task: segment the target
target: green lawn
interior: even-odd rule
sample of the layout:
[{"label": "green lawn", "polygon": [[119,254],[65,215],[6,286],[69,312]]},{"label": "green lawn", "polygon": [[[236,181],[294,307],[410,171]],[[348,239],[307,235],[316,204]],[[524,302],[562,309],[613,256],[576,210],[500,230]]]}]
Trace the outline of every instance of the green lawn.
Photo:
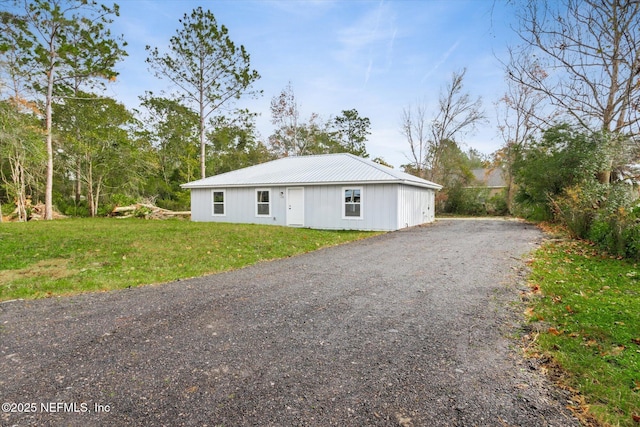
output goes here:
[{"label": "green lawn", "polygon": [[532,321],[544,326],[536,341],[535,349],[550,358],[563,370],[562,384],[577,393],[573,410],[583,415],[595,417],[602,425],[623,426],[638,426],[640,422],[640,272],[636,263],[614,258],[601,253],[585,242],[571,241],[548,242],[536,252],[530,282],[535,298],[529,312]]},{"label": "green lawn", "polygon": [[160,221],[133,219],[123,220],[100,218],[0,224],[0,301],[18,298],[36,298],[85,292],[116,289],[139,285],[160,283],[240,268],[261,261],[287,257],[371,236],[378,233],[350,231],[327,231],[284,227],[218,223],[197,223],[181,220]]}]

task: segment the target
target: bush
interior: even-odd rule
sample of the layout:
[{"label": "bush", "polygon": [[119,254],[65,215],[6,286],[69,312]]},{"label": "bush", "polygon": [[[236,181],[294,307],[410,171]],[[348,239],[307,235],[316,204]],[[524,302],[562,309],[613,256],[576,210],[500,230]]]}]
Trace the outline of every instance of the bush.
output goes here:
[{"label": "bush", "polygon": [[476,216],[486,215],[486,208],[484,202],[489,191],[485,189],[465,188],[462,185],[458,184],[446,190],[446,198],[443,211],[447,213]]},{"label": "bush", "polygon": [[625,244],[625,256],[633,259],[640,260],[640,223],[636,221],[630,225],[625,229],[623,233],[623,237]]},{"label": "bush", "polygon": [[501,216],[508,215],[509,211],[508,207],[507,200],[506,190],[501,192],[493,195],[487,201],[487,213],[490,215],[497,215]]},{"label": "bush", "polygon": [[156,205],[162,208],[175,211],[186,211],[190,210],[190,194],[187,192],[182,193],[184,194],[177,193],[175,199],[164,199],[160,198],[156,200]]},{"label": "bush", "polygon": [[621,220],[613,217],[612,217],[607,220],[601,220],[595,221],[589,233],[588,238],[599,246],[600,248],[613,255],[626,256],[626,242],[624,236],[624,228]]},{"label": "bush", "polygon": [[640,247],[640,235],[637,224],[632,223],[623,215],[611,216],[603,222],[599,222],[600,233],[592,233],[590,240],[594,241],[600,248],[613,255],[631,258],[638,258],[638,253],[637,248]]},{"label": "bush", "polygon": [[593,181],[586,183],[566,188],[562,195],[551,200],[555,220],[566,226],[573,237],[588,239],[597,244],[599,248],[613,255],[631,258],[640,259],[640,207],[633,207],[636,201],[632,187],[628,184],[618,183],[608,186]]},{"label": "bush", "polygon": [[518,217],[522,217],[535,222],[540,222],[551,221],[553,217],[548,208],[549,205],[532,202],[522,201],[516,200],[513,206],[513,214]]},{"label": "bush", "polygon": [[640,207],[636,207],[637,194],[632,185],[623,182],[601,184],[595,179],[600,172],[625,165],[631,161],[631,157],[623,157],[618,149],[625,136],[606,133],[583,133],[567,125],[562,124],[553,127],[544,132],[541,139],[532,141],[516,154],[513,166],[514,178],[519,190],[515,196],[515,213],[534,220],[553,220],[566,226],[572,237],[590,239],[602,249],[614,255],[640,259]]},{"label": "bush", "polygon": [[54,205],[58,211],[64,215],[68,216],[77,217],[89,217],[89,209],[87,201],[83,199],[76,204],[75,199],[71,197],[55,197],[54,200]]},{"label": "bush", "polygon": [[605,135],[598,133],[585,133],[567,124],[559,124],[546,130],[540,139],[532,140],[521,150],[517,151],[513,166],[513,174],[518,190],[515,196],[516,210],[522,212],[527,218],[537,220],[549,220],[564,215],[571,215],[571,209],[563,211],[563,206],[555,206],[555,202],[568,202],[570,206],[580,207],[580,211],[575,218],[566,218],[570,223],[574,223],[579,234],[584,234],[584,229],[588,224],[591,213],[579,206],[580,200],[562,200],[567,197],[571,199],[574,195],[566,194],[566,189],[574,187],[584,189],[585,183],[592,182],[597,173],[609,167],[608,140]]},{"label": "bush", "polygon": [[490,189],[482,187],[464,187],[459,184],[446,190],[442,203],[443,207],[442,212],[463,215],[477,216],[494,215],[508,215],[508,210],[505,191],[492,195]]},{"label": "bush", "polygon": [[596,218],[600,206],[604,198],[606,187],[592,180],[579,185],[575,185],[564,189],[561,195],[554,198],[550,198],[553,215],[555,220],[566,226],[573,237],[582,238],[588,238],[592,224]]},{"label": "bush", "polygon": [[111,196],[109,200],[109,204],[113,206],[109,211],[113,210],[113,207],[118,206],[127,206],[135,203],[138,201],[137,198],[125,194],[117,193]]}]

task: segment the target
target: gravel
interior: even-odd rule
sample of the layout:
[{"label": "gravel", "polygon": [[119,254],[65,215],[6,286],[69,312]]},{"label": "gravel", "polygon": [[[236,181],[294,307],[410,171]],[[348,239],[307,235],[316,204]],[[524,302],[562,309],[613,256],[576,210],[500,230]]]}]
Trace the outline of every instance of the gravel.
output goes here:
[{"label": "gravel", "polygon": [[523,322],[520,294],[526,274],[524,258],[544,237],[534,226],[515,221],[496,220],[464,221],[440,220],[436,224],[403,230],[278,261],[268,262],[228,273],[120,291],[32,301],[16,301],[0,304],[0,394],[3,405],[1,425],[142,426],[574,426],[580,425],[565,408],[568,396],[551,385],[533,362],[522,358],[517,337]]}]

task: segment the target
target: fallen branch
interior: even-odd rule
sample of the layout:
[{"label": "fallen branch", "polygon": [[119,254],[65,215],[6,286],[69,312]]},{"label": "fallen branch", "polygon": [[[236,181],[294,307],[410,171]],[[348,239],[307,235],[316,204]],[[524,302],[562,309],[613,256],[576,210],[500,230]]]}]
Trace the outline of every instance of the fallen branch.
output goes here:
[{"label": "fallen branch", "polygon": [[149,219],[189,218],[192,213],[189,211],[173,211],[155,206],[150,204],[139,203],[127,206],[116,206],[112,211],[110,215],[111,217],[122,218],[128,218],[135,217]]}]

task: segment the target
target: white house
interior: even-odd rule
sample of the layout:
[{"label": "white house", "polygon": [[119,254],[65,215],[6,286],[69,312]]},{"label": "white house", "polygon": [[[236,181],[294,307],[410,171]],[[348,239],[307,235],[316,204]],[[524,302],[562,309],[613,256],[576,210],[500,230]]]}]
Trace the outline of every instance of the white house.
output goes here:
[{"label": "white house", "polygon": [[322,155],[288,157],[191,182],[181,186],[191,190],[191,219],[195,221],[271,224],[322,229],[341,229],[390,231],[434,221],[435,192],[443,187],[437,184],[350,154],[343,153]]}]

